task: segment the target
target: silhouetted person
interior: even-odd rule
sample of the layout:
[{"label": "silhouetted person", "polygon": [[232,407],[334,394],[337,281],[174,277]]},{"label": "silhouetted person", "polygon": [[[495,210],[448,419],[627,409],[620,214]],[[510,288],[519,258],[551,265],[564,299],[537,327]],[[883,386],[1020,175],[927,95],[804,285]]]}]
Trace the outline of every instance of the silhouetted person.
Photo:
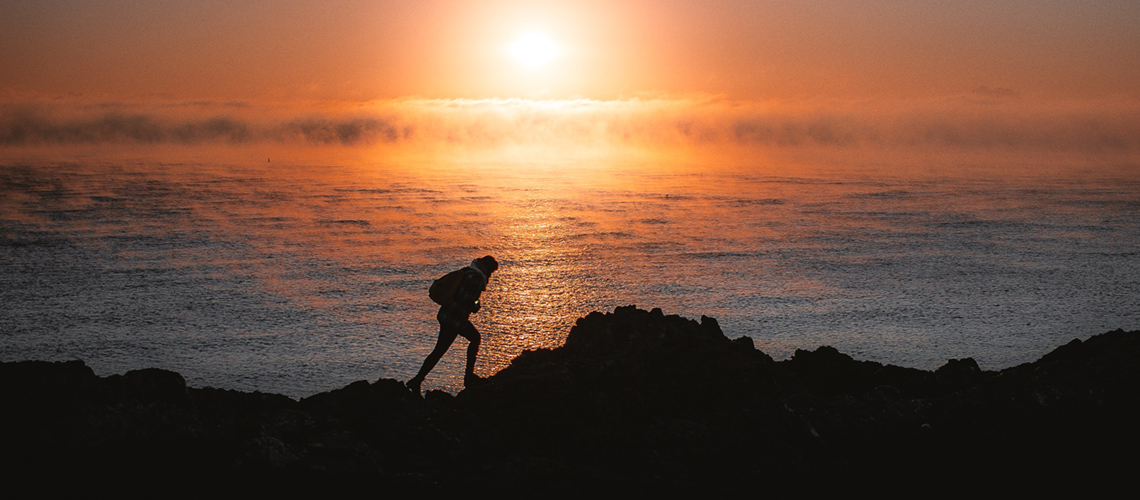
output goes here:
[{"label": "silhouetted person", "polygon": [[[432,289],[432,299],[442,303],[437,316],[440,326],[439,338],[435,347],[425,360],[417,375],[405,384],[414,393],[419,395],[422,382],[458,336],[462,336],[469,341],[464,382],[467,388],[482,380],[473,373],[481,338],[479,332],[468,319],[470,314],[478,311],[481,307],[479,300],[481,294],[485,289],[490,275],[498,269],[498,262],[491,256],[486,256],[475,260],[467,267],[441,278]],[[447,284],[440,284],[454,274],[458,274],[456,284],[451,284],[454,288],[439,292],[438,298],[435,289],[438,284],[442,288],[447,288]]]}]

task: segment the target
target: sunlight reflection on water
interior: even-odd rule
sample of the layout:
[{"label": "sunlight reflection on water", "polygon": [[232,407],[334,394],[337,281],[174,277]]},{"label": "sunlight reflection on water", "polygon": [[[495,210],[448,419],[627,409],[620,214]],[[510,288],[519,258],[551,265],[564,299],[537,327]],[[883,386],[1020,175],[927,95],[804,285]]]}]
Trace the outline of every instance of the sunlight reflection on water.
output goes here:
[{"label": "sunlight reflection on water", "polygon": [[[759,348],[779,359],[827,343],[859,358],[932,369],[950,358],[973,356],[987,369],[1031,360],[1076,336],[1140,326],[1140,182],[1132,175],[1091,178],[930,173],[910,176],[894,171],[801,172],[605,163],[228,166],[117,163],[0,166],[0,264],[3,268],[2,360],[82,358],[101,375],[154,366],[180,371],[191,384],[269,391],[301,396],[376,377],[409,378],[435,342],[435,308],[425,293],[432,279],[487,253],[503,262],[484,296],[485,309],[472,318],[485,337],[477,372],[491,375],[525,349],[557,347],[578,317],[631,303],[693,318],[716,316],[729,337],[751,336]],[[460,339],[429,378],[425,388],[460,389],[464,344]]]}]

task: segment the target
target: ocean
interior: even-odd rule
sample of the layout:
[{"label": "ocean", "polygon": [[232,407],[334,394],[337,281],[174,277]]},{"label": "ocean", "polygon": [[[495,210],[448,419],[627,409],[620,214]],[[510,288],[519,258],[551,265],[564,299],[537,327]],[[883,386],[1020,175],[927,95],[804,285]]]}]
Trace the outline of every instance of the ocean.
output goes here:
[{"label": "ocean", "polygon": [[[776,360],[827,344],[858,359],[933,370],[952,358],[972,357],[990,371],[1028,362],[1065,343],[1116,328],[1140,329],[1140,177],[1133,167],[1107,169],[990,165],[951,168],[846,166],[716,165],[644,161],[454,162],[242,163],[83,160],[0,164],[0,360],[83,360],[100,376],[153,366],[181,373],[190,385],[306,396],[364,379],[410,379],[434,344],[438,327],[427,289],[433,279],[489,253],[501,261],[473,321],[484,335],[477,373],[490,376],[524,350],[559,346],[579,316],[632,304],[690,318],[715,317],[729,338],[746,336]],[[460,338],[425,382],[424,389],[461,390],[465,341]]]}]

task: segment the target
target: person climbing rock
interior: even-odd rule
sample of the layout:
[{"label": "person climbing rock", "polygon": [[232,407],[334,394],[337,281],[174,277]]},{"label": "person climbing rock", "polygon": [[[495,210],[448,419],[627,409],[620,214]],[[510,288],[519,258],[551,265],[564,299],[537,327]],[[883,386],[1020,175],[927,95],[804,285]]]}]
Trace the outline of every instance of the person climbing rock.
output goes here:
[{"label": "person climbing rock", "polygon": [[419,395],[422,382],[459,335],[469,340],[464,381],[465,387],[471,387],[483,380],[473,373],[481,339],[480,334],[469,319],[469,315],[481,309],[480,295],[486,288],[490,275],[498,269],[499,263],[490,255],[473,260],[469,266],[449,273],[434,282],[429,291],[429,296],[441,306],[436,316],[440,326],[439,336],[433,351],[428,355],[419,372],[405,384],[414,394]]}]

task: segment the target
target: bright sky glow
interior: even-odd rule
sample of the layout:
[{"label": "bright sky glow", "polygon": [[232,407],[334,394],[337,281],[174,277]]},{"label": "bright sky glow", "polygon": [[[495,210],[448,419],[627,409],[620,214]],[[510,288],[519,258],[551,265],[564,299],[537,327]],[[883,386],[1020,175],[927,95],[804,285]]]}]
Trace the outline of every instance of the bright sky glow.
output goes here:
[{"label": "bright sky glow", "polygon": [[521,0],[378,2],[320,2],[313,0],[96,2],[53,0],[41,2],[0,2],[0,159],[10,147],[120,144],[135,145],[324,145],[429,148],[491,148],[557,144],[578,152],[587,144],[664,148],[765,149],[773,148],[962,150],[1061,151],[1122,155],[1134,166],[1140,146],[1140,1],[1065,2],[964,0],[950,3],[885,0],[872,2],[736,0],[703,1]]}]

